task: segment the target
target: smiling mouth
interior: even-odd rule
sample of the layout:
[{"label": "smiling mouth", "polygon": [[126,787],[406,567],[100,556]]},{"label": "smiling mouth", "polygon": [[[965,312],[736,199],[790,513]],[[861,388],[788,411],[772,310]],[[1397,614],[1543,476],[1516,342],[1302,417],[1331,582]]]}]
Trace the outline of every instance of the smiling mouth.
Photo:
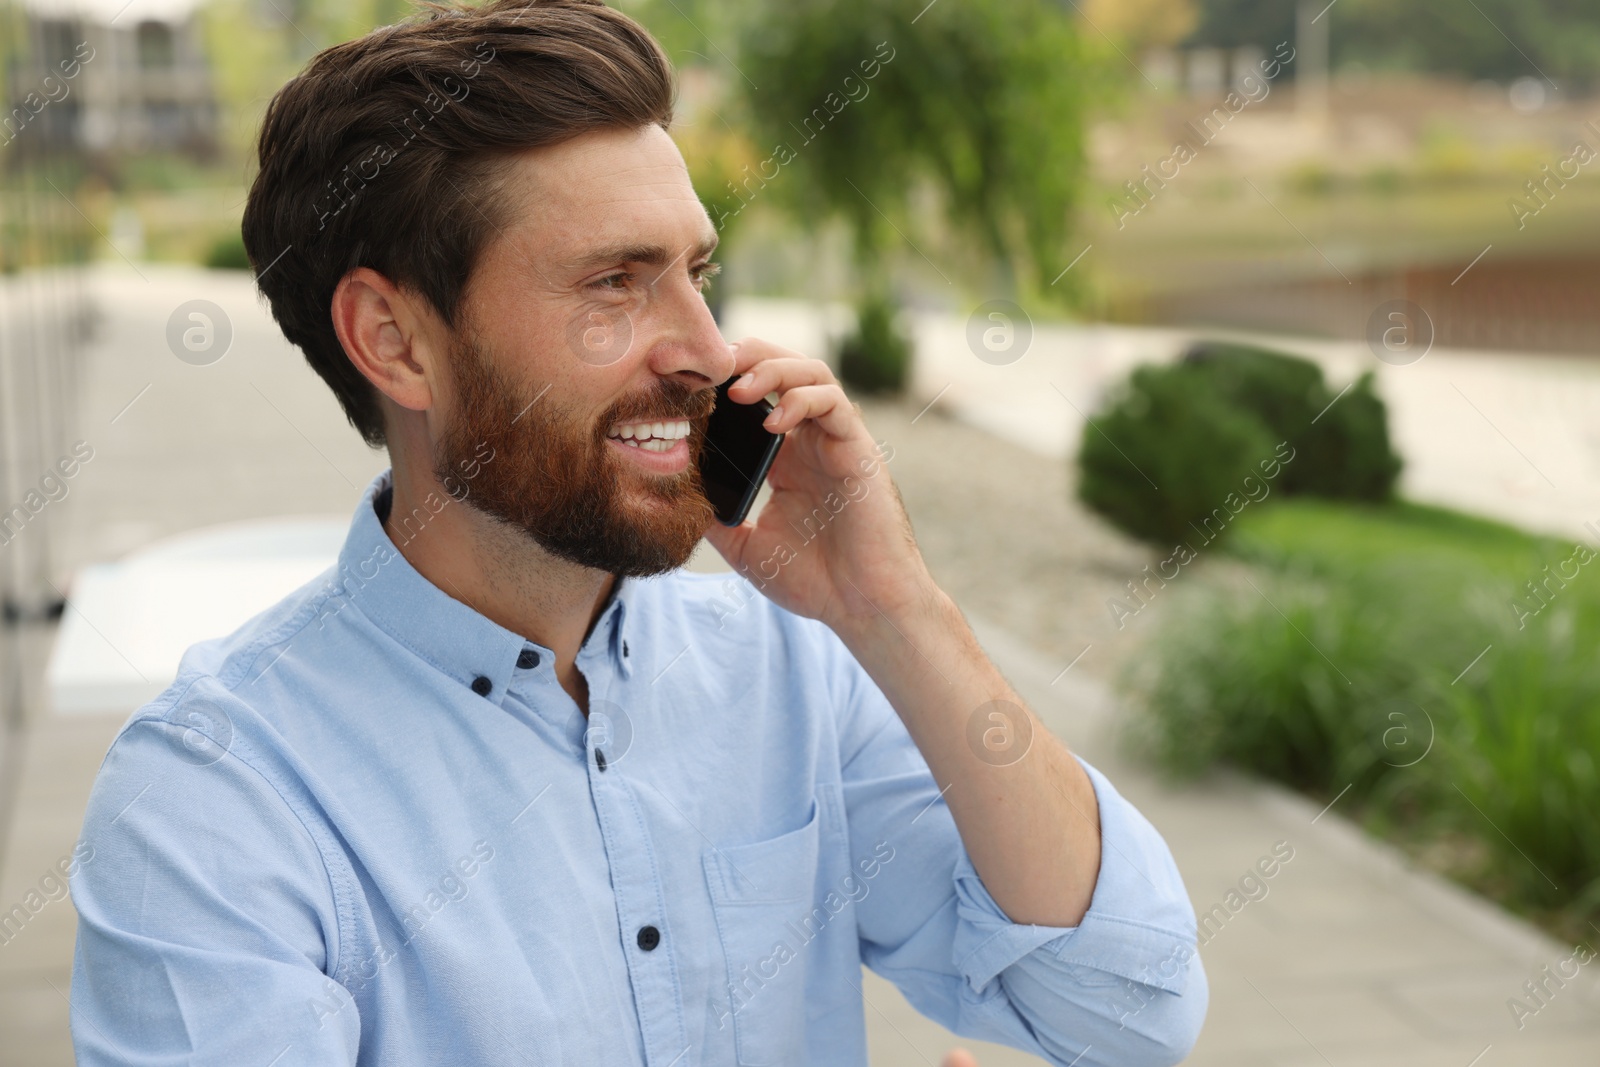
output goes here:
[{"label": "smiling mouth", "polygon": [[606,437],[626,446],[654,452],[667,452],[679,441],[689,436],[691,425],[690,420],[640,421],[613,424]]}]

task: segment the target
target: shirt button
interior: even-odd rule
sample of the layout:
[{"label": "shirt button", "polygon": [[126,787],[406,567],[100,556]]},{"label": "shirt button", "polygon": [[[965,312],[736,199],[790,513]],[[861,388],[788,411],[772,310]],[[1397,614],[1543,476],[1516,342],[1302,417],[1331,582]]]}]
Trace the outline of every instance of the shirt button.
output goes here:
[{"label": "shirt button", "polygon": [[523,649],[519,654],[516,665],[520,669],[527,670],[532,669],[538,666],[540,662],[540,655],[535,649]]},{"label": "shirt button", "polygon": [[653,925],[645,925],[639,929],[637,936],[637,945],[646,952],[654,950],[660,942],[660,931]]},{"label": "shirt button", "polygon": [[471,684],[472,690],[480,696],[488,696],[492,689],[492,682],[488,677],[479,675],[475,678]]}]

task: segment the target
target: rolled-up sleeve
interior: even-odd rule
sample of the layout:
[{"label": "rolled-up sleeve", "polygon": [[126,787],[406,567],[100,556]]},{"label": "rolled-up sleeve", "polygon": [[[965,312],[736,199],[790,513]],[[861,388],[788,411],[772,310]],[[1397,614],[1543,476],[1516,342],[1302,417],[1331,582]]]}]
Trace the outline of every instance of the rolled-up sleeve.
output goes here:
[{"label": "rolled-up sleeve", "polygon": [[1090,907],[1075,928],[1013,924],[982,884],[925,761],[884,696],[853,660],[833,665],[849,679],[836,691],[843,701],[843,788],[852,857],[892,854],[856,913],[864,963],[896,985],[918,1011],[961,1036],[1007,1044],[1061,1065],[1134,1067],[1174,1065],[1187,1055],[1198,1035],[1208,1004],[1208,983],[1196,951],[1194,911],[1170,851],[1158,831],[1096,768],[1079,758],[1097,793],[1101,834],[1101,861]]},{"label": "rolled-up sleeve", "polygon": [[958,917],[953,957],[969,992],[1001,1016],[1011,1010],[1051,1059],[1082,1064],[1171,1064],[1180,1061],[1192,1047],[1206,1012],[1209,988],[1197,953],[1193,910],[1169,850],[1156,829],[1094,767],[1079,758],[1095,789],[1100,814],[1102,851],[1099,874],[1088,911],[1077,927],[1063,928],[1013,924],[989,894],[963,847],[954,874]]}]

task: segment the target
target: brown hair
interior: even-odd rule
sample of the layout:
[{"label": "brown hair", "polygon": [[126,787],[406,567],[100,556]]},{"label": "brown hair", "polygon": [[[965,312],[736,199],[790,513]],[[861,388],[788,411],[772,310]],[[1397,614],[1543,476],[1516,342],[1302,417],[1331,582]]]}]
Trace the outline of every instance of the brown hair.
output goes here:
[{"label": "brown hair", "polygon": [[461,294],[483,248],[509,217],[504,175],[510,154],[522,149],[556,144],[593,130],[671,124],[673,104],[672,68],[660,46],[637,21],[594,0],[496,0],[477,9],[427,4],[421,16],[324,50],[276,94],[267,110],[258,140],[259,168],[243,214],[243,238],[260,287],[286,337],[334,391],[352,424],[373,448],[386,444],[377,391],[346,357],[333,328],[330,307],[334,289],[348,271],[367,266],[423,298],[454,329]]}]

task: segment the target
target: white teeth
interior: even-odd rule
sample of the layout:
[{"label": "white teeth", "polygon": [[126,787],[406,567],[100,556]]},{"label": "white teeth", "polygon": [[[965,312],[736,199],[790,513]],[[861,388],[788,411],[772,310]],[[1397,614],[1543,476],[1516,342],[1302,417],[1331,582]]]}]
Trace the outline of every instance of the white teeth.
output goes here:
[{"label": "white teeth", "polygon": [[[666,422],[618,424],[612,428],[608,436],[625,441],[634,441],[642,443],[648,441],[663,442],[668,446],[674,441],[687,437],[690,431],[690,423],[686,419]],[[665,448],[653,448],[652,451],[663,451]]]}]

